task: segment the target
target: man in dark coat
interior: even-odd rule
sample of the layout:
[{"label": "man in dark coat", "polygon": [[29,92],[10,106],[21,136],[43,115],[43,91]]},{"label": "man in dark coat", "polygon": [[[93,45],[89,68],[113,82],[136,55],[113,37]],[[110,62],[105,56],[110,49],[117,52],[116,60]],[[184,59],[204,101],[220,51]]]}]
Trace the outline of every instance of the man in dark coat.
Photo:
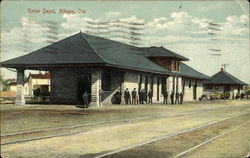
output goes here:
[{"label": "man in dark coat", "polygon": [[178,105],[180,101],[179,98],[179,92],[177,90],[175,97],[175,104],[177,104],[178,102]]},{"label": "man in dark coat", "polygon": [[142,104],[143,104],[143,90],[141,90],[137,93],[139,93],[139,103]]},{"label": "man in dark coat", "polygon": [[148,103],[151,104],[152,104],[153,91],[150,89],[148,93]]},{"label": "man in dark coat", "polygon": [[183,102],[184,94],[182,91],[180,94],[180,104],[184,103]]},{"label": "man in dark coat", "polygon": [[171,102],[171,104],[174,104],[174,93],[173,90],[170,96]]},{"label": "man in dark coat", "polygon": [[88,93],[86,91],[83,95],[83,108],[88,108],[89,105],[88,100]]},{"label": "man in dark coat", "polygon": [[136,102],[137,98],[137,94],[136,89],[135,87],[134,90],[132,92],[132,104],[136,104],[137,100]]},{"label": "man in dark coat", "polygon": [[163,90],[163,95],[164,99],[163,104],[167,104],[168,98],[168,93],[166,89],[164,92]]},{"label": "man in dark coat", "polygon": [[116,92],[116,104],[121,104],[121,99],[122,95],[120,90],[119,88]]},{"label": "man in dark coat", "polygon": [[129,89],[127,88],[124,93],[125,104],[129,104],[130,94],[131,93],[127,90]]}]

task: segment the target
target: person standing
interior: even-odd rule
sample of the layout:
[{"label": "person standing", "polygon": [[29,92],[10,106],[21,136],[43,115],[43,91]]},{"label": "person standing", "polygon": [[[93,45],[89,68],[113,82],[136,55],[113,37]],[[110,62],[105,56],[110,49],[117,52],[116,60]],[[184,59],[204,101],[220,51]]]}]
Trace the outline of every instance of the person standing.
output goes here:
[{"label": "person standing", "polygon": [[173,90],[170,96],[171,102],[172,106],[174,103],[174,93]]},{"label": "person standing", "polygon": [[116,93],[116,95],[117,101],[116,99],[117,103],[117,104],[121,104],[121,100],[122,94],[120,89],[118,89]]},{"label": "person standing", "polygon": [[177,104],[178,102],[178,105],[180,101],[179,98],[179,92],[177,90],[175,97],[175,104]]},{"label": "person standing", "polygon": [[83,108],[88,108],[89,105],[88,100],[88,93],[86,92],[84,92],[83,97]]},{"label": "person standing", "polygon": [[151,104],[152,104],[153,91],[150,89],[148,93],[148,103]]},{"label": "person standing", "polygon": [[134,88],[134,90],[132,92],[132,104],[136,104],[136,103],[137,97],[136,99],[137,95],[136,88]]},{"label": "person standing", "polygon": [[167,104],[168,98],[168,93],[166,89],[164,92],[163,90],[163,98],[164,96],[163,104]]},{"label": "person standing", "polygon": [[143,90],[141,90],[137,93],[139,93],[139,103],[142,104],[143,104]]},{"label": "person standing", "polygon": [[180,94],[180,104],[184,103],[183,102],[184,94],[182,91]]},{"label": "person standing", "polygon": [[129,104],[130,94],[128,90],[128,89],[127,87],[124,93],[125,104]]}]

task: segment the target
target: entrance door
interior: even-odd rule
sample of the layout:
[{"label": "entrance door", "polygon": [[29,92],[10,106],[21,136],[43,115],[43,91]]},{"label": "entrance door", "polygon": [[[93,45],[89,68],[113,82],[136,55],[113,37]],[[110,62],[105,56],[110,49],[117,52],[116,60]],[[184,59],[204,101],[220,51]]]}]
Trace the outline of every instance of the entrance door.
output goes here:
[{"label": "entrance door", "polygon": [[224,92],[229,92],[230,90],[230,85],[225,85],[224,88]]},{"label": "entrance door", "polygon": [[160,91],[159,93],[160,89],[159,90],[160,83],[160,79],[161,78],[157,77],[157,101],[159,101]]},{"label": "entrance door", "polygon": [[197,98],[197,83],[196,81],[193,87],[193,99],[196,100]]},{"label": "entrance door", "polygon": [[90,96],[91,92],[91,76],[90,74],[86,74],[86,75],[81,76],[78,83],[78,101],[81,102],[83,101],[83,97],[82,97],[85,92],[87,92],[89,95],[89,103],[91,100],[91,94]]}]

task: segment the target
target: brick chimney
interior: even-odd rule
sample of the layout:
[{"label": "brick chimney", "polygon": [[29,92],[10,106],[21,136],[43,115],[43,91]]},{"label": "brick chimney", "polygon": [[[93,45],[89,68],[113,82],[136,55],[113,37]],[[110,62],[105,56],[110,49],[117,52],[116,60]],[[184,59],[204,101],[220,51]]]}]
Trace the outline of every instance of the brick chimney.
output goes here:
[{"label": "brick chimney", "polygon": [[220,71],[223,72],[224,70],[222,67]]}]

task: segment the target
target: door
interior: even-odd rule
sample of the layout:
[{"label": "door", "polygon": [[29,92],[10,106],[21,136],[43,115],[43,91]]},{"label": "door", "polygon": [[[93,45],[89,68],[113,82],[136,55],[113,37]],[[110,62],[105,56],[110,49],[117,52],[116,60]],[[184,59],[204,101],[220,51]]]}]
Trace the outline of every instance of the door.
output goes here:
[{"label": "door", "polygon": [[159,91],[160,91],[159,85],[160,87],[160,79],[161,78],[157,77],[157,101],[159,101],[159,97],[160,93]]},{"label": "door", "polygon": [[83,97],[82,97],[85,92],[87,92],[89,95],[89,103],[91,100],[91,94],[90,96],[91,92],[91,76],[90,74],[86,74],[86,75],[81,76],[78,83],[78,101],[81,102],[83,101]]}]

